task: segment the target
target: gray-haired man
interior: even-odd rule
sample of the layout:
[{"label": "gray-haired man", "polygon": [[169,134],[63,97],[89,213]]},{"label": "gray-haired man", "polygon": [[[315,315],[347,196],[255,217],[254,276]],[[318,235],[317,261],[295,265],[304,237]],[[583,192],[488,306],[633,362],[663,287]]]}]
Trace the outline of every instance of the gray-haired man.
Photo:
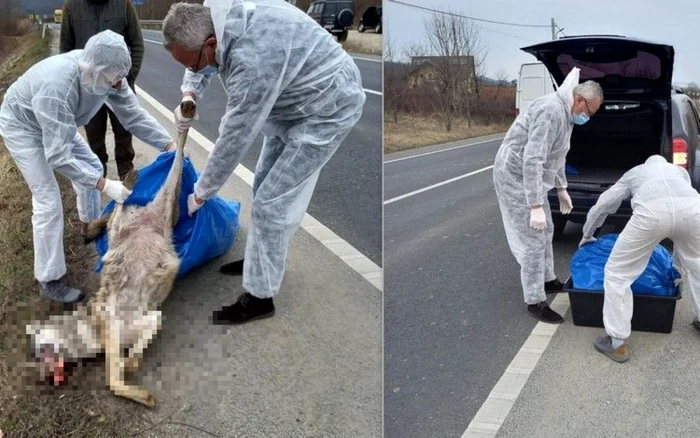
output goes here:
[{"label": "gray-haired man", "polygon": [[[264,132],[265,139],[255,172],[252,212],[244,259],[224,266],[222,273],[243,274],[243,287],[247,292],[234,304],[214,313],[215,323],[237,324],[274,315],[272,297],[279,292],[290,240],[300,225],[309,204],[320,172],[361,116],[365,97],[358,68],[350,57],[329,33],[299,9],[281,0],[264,0],[253,2],[238,0],[206,0],[203,5],[180,3],[173,5],[163,24],[164,44],[174,58],[187,68],[181,90],[184,100],[200,100],[214,73],[218,73],[227,95],[227,106],[220,125],[220,135],[188,202],[188,209],[191,215],[209,198],[213,197],[227,180],[259,132]],[[179,130],[187,129],[191,123],[176,108],[175,119]]]},{"label": "gray-haired man", "polygon": [[556,186],[562,214],[568,214],[574,208],[566,189],[565,161],[574,124],[584,124],[599,108],[603,100],[603,93],[600,85],[591,80],[579,85],[579,68],[574,68],[557,91],[534,100],[525,111],[518,116],[508,131],[494,160],[493,179],[506,234],[510,249],[521,267],[521,280],[525,302],[531,315],[541,321],[548,323],[560,323],[564,319],[549,307],[546,301],[546,292],[557,292],[563,290],[563,284],[557,279],[554,271],[552,241],[553,229],[550,207],[547,198],[547,192]]}]

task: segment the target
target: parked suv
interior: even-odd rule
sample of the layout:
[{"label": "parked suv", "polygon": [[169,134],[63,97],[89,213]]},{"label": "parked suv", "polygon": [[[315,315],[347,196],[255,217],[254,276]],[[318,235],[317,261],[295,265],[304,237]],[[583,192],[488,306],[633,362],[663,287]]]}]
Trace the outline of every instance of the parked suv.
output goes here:
[{"label": "parked suv", "polygon": [[[696,158],[700,125],[697,112],[688,96],[673,90],[672,81],[674,50],[671,46],[617,36],[579,36],[564,38],[520,49],[533,55],[545,65],[559,87],[573,67],[580,68],[580,82],[593,78],[604,90],[604,101],[598,112],[584,125],[574,125],[566,164],[574,169],[574,173],[567,172],[568,190],[575,209],[567,216],[560,215],[556,191],[552,190],[548,195],[553,215],[555,240],[561,236],[568,221],[583,223],[589,210],[596,202],[601,193],[614,184],[624,172],[641,163],[654,154],[660,154],[670,162],[688,169],[693,185],[697,190],[700,180]],[[621,206],[615,214],[609,216],[607,223],[623,226],[633,213],[628,199]]]},{"label": "parked suv", "polygon": [[374,29],[375,33],[382,34],[382,8],[380,5],[379,7],[371,6],[364,12],[360,20],[358,27],[358,32],[363,33],[367,29]]},{"label": "parked suv", "polygon": [[307,14],[332,34],[336,36],[337,40],[341,42],[347,40],[348,32],[354,21],[355,15],[355,6],[354,1],[348,0],[316,0],[311,3],[307,10]]}]

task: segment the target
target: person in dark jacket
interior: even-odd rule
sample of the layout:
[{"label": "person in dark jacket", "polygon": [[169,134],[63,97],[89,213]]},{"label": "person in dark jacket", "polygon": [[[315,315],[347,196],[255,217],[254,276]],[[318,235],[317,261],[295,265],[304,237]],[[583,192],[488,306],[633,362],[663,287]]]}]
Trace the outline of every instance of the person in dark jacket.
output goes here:
[{"label": "person in dark jacket", "polygon": [[[131,0],[65,0],[62,10],[63,14],[61,26],[59,52],[63,53],[83,48],[90,37],[104,30],[110,30],[123,36],[131,55],[131,68],[126,79],[131,89],[135,92],[135,81],[141,67],[144,51],[144,43],[137,13]],[[134,152],[131,133],[126,130],[112,111],[104,104],[85,127],[89,145],[93,152],[98,156],[104,167],[103,177],[107,177],[107,163],[109,158],[105,142],[108,117],[113,130],[115,142],[114,152],[119,179],[123,180],[124,176],[133,169]]]}]

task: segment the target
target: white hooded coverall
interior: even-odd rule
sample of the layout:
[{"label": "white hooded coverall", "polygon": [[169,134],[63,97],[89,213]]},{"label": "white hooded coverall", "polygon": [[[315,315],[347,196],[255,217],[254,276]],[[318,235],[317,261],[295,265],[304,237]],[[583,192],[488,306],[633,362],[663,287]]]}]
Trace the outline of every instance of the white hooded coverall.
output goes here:
[{"label": "white hooded coverall", "polygon": [[[555,279],[552,242],[553,226],[547,192],[553,188],[566,188],[565,161],[570,145],[570,139],[573,126],[571,109],[573,104],[573,88],[579,83],[579,68],[574,68],[556,92],[541,97],[533,101],[524,112],[518,116],[508,131],[495,157],[493,173],[493,180],[509,247],[521,268],[521,280],[525,303],[532,305],[546,300],[544,283]],[[543,232],[530,228],[530,205],[543,205],[547,219],[547,227]]]},{"label": "white hooded coverall", "polygon": [[589,212],[583,230],[583,236],[590,237],[603,224],[607,216],[616,212],[624,200],[631,197],[632,216],[620,234],[605,265],[603,321],[607,334],[614,338],[625,339],[630,336],[633,311],[633,297],[631,286],[645,270],[654,249],[663,239],[670,238],[674,244],[674,262],[687,272],[688,287],[692,294],[696,319],[700,314],[699,302],[700,298],[700,195],[691,185],[689,174],[685,169],[667,162],[663,156],[653,155],[645,163],[628,170],[616,183],[600,196],[596,204]]},{"label": "white hooded coverall", "polygon": [[[243,287],[254,296],[265,299],[276,295],[281,285],[290,240],[300,225],[308,206],[321,170],[360,118],[365,99],[359,70],[352,59],[327,31],[296,7],[280,0],[264,0],[252,2],[237,0],[206,0],[203,5],[211,9],[217,42],[216,59],[219,66],[218,73],[228,97],[227,106],[219,128],[219,137],[194,190],[199,199],[207,199],[215,196],[261,131],[266,136],[255,172],[251,218],[244,258]],[[199,102],[212,77],[186,70],[181,92],[193,92]]]},{"label": "white hooded coverall", "polygon": [[34,251],[34,275],[39,282],[47,282],[60,279],[66,272],[63,239],[64,220],[60,191],[53,171],[59,172],[70,180],[76,193],[79,219],[87,224],[100,216],[100,194],[95,185],[104,173],[101,162],[76,129],[88,122],[105,102],[114,112],[127,130],[143,141],[162,151],[172,140],[169,134],[140,106],[136,97],[123,78],[120,92],[111,96],[107,95],[109,89],[129,72],[131,62],[129,52],[122,36],[110,31],[103,31],[89,39],[84,50],[76,50],[44,59],[27,70],[8,90],[0,108],[0,135],[32,193],[32,216]]}]

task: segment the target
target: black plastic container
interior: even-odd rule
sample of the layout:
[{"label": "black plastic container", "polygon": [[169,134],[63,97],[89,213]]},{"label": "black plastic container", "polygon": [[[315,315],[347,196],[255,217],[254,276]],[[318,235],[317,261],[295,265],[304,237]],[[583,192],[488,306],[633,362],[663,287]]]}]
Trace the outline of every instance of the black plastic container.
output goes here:
[{"label": "black plastic container", "polygon": [[[633,300],[634,306],[631,324],[633,331],[637,331],[661,333],[671,333],[673,326],[676,303],[682,296],[678,287],[678,294],[672,297],[664,296],[633,294]],[[577,326],[596,327],[604,328],[603,319],[604,292],[600,291],[581,290],[573,289],[573,283],[570,277],[565,284],[564,290],[569,296],[573,324]]]}]

